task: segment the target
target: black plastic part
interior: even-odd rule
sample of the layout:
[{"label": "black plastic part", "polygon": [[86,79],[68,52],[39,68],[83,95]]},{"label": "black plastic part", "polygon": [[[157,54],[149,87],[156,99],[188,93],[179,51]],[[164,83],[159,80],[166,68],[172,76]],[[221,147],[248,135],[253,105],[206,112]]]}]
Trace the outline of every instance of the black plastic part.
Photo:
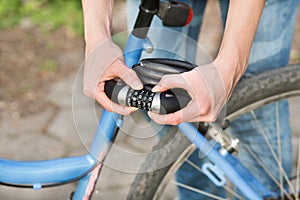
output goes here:
[{"label": "black plastic part", "polygon": [[118,82],[114,80],[110,80],[105,82],[105,87],[104,85],[106,95],[110,98],[113,102],[118,103],[118,99],[117,98],[120,91],[124,86],[125,88],[125,84],[124,83],[120,81]]},{"label": "black plastic part", "polygon": [[133,35],[137,37],[142,39],[147,37],[148,30],[150,26],[154,15],[158,12],[159,4],[159,0],[142,0],[142,4],[141,2],[139,13],[134,26],[134,30],[132,32]]},{"label": "black plastic part", "polygon": [[138,38],[139,38],[143,39],[147,37],[147,34],[152,21],[154,15],[150,13],[147,13],[141,10],[137,18],[134,28],[132,32],[132,34]]},{"label": "black plastic part", "polygon": [[201,134],[205,136],[207,133],[209,126],[210,125],[207,125],[203,122],[199,122],[196,126],[198,130]]},{"label": "black plastic part", "polygon": [[170,90],[164,93],[161,93],[160,96],[161,101],[160,114],[166,114],[173,113],[183,108],[189,103],[191,99],[188,93],[184,90],[179,88],[176,88],[171,91]]},{"label": "black plastic part", "polygon": [[146,110],[150,111],[151,109],[153,99],[156,93],[152,92],[150,88],[150,90],[145,89],[139,90],[129,89],[126,99],[126,104],[127,106],[136,107],[140,109]]},{"label": "black plastic part", "polygon": [[163,75],[172,74],[178,74],[189,71],[196,67],[196,65],[194,65],[188,62],[177,60],[172,59],[156,58],[152,58],[148,59],[144,59],[140,61],[140,63],[133,66],[133,70],[137,73],[143,84],[147,86],[149,85],[152,86],[151,88],[158,83]]},{"label": "black plastic part", "polygon": [[[175,112],[186,106],[190,102],[191,98],[185,90],[178,88],[174,88],[176,89],[169,90],[165,92],[160,94],[160,109],[159,114],[167,114]],[[154,97],[155,93],[151,91],[152,86],[148,85],[147,89],[137,90],[130,88],[127,93],[126,101],[126,106],[134,107],[145,110],[151,111],[152,104]],[[122,84],[118,84],[115,80],[111,80],[106,82],[105,87],[105,93],[113,102],[118,103],[118,99],[117,98],[120,91],[126,85]]]},{"label": "black plastic part", "polygon": [[159,7],[159,2],[161,1],[157,0],[142,0],[141,5],[142,8],[147,11],[152,12],[150,11],[154,12],[158,12],[157,11]]},{"label": "black plastic part", "polygon": [[195,68],[198,65],[193,64],[189,62],[180,60],[164,58],[148,58],[140,61],[140,63],[144,63],[146,62],[151,63],[155,63],[167,65],[173,68],[173,67],[180,68],[184,71],[189,71]]},{"label": "black plastic part", "polygon": [[188,22],[189,17],[190,13],[190,8],[184,4],[173,2],[172,1],[170,6],[166,11],[162,19],[162,22],[164,26],[175,27],[180,27],[185,26]]},{"label": "black plastic part", "polygon": [[68,199],[73,200],[73,197],[75,193],[75,191],[72,191],[70,195],[70,198]]}]

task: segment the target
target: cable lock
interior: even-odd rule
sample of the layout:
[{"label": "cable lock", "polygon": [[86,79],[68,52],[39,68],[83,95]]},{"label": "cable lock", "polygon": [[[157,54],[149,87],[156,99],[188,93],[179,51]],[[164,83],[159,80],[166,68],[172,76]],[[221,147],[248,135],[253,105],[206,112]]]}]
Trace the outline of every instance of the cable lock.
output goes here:
[{"label": "cable lock", "polygon": [[143,90],[135,90],[131,88],[126,85],[121,81],[117,81],[111,80],[106,82],[105,87],[105,91],[108,97],[114,102],[123,105],[133,107],[150,111],[157,113],[163,114],[176,112],[187,105],[191,99],[187,92],[180,88],[175,88],[162,93],[155,93],[150,90],[160,81],[160,80],[163,75],[170,74],[177,74],[185,72],[192,69],[196,66],[188,62],[178,60],[170,59],[144,59],[138,64],[134,66],[133,65],[133,69],[141,80],[144,86]]}]

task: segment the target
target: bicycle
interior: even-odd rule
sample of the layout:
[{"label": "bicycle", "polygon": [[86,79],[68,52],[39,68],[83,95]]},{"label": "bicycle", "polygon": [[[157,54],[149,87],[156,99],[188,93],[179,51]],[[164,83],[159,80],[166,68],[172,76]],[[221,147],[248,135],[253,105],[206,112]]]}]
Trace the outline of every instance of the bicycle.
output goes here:
[{"label": "bicycle", "polygon": [[[237,150],[235,140],[226,135],[223,142],[226,145],[221,147],[217,145],[212,147],[204,136],[191,124],[185,123],[178,126],[184,135],[178,134],[172,139],[172,134],[168,134],[163,137],[156,148],[164,146],[172,141],[165,151],[161,151],[161,155],[165,155],[166,152],[173,152],[169,156],[176,161],[165,167],[153,172],[138,174],[134,184],[129,195],[128,199],[155,199],[159,197],[172,173],[175,173],[178,168],[197,147],[205,153],[217,167],[213,167],[208,165],[206,174],[216,185],[228,187],[225,184],[224,174],[232,180],[233,184],[241,190],[248,199],[263,199],[277,198],[277,196],[266,189],[252,176],[242,166],[231,154]],[[103,113],[89,154],[76,157],[34,162],[19,162],[0,159],[0,183],[10,186],[18,186],[39,189],[43,187],[55,186],[78,180],[78,185],[72,199],[87,199],[91,197],[92,192],[102,167],[102,163],[109,149],[109,143],[114,140],[116,133],[121,125],[121,119],[117,114],[104,111]],[[276,101],[288,97],[296,96],[300,94],[300,65],[298,64],[264,73],[250,79],[243,80],[237,87],[231,99],[228,104],[227,117],[229,121],[245,113],[263,105],[269,102]],[[159,5],[149,1],[143,1],[140,16],[137,21],[133,34],[129,36],[127,46],[125,50],[125,61],[128,66],[132,66],[139,62],[141,53],[145,48],[147,29],[138,29],[141,27],[149,27],[154,14]],[[299,191],[299,160],[298,158],[297,171],[295,178],[296,182],[296,191],[282,191],[283,195],[288,199],[297,198]],[[146,171],[152,171],[153,165],[160,165],[162,158],[164,163],[165,156],[156,155],[154,158],[150,156],[144,167]],[[177,186],[189,188],[195,191],[195,189],[173,181]],[[242,175],[234,169],[238,166],[244,174]],[[190,139],[195,145],[191,145]],[[239,198],[241,195],[235,194]],[[188,163],[196,168],[193,164]],[[216,127],[218,131],[222,131]],[[215,196],[209,196],[215,198]]]}]

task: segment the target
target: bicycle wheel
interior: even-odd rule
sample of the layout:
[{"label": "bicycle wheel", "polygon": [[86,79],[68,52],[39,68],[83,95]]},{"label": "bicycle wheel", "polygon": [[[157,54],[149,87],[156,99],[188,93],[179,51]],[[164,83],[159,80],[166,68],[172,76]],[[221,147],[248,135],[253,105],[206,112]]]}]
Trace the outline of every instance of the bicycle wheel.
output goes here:
[{"label": "bicycle wheel", "polygon": [[[141,168],[143,172],[150,171],[150,172],[137,174],[129,192],[127,199],[133,200],[140,199],[175,199],[178,188],[192,191],[192,192],[201,194],[206,199],[222,199],[224,198],[192,186],[181,183],[175,177],[176,172],[182,165],[187,165],[198,173],[202,173],[200,167],[189,160],[196,148],[193,144],[191,144],[183,134],[166,134],[154,148],[154,150],[160,149],[168,144],[168,149],[161,151],[161,155],[155,154],[153,157],[151,154]],[[265,127],[260,126],[255,115],[255,109],[259,108],[272,102],[276,109],[277,116],[279,116],[279,106],[283,100],[287,98],[300,96],[300,64],[296,64],[266,72],[254,77],[244,79],[239,83],[227,105],[227,119],[231,121],[246,113],[254,118],[257,126],[257,132],[264,134]],[[284,160],[284,155],[278,155],[280,151],[275,152],[268,144],[269,142],[265,141],[268,148],[277,164],[279,178],[273,176],[273,169],[269,169],[263,166],[260,159],[256,158],[256,153],[247,145],[243,145],[243,139],[240,143],[240,151],[248,152],[255,159],[257,168],[264,171],[281,191],[278,190],[278,197],[273,197],[269,199],[296,199],[299,193],[299,189],[300,179],[299,175],[300,161],[300,133],[292,127],[294,163],[291,175],[283,170]],[[223,186],[226,192],[227,198],[234,198],[242,199],[244,198],[230,183]],[[175,162],[161,169],[151,172],[150,170],[163,163],[166,156],[177,157]],[[292,111],[299,111],[299,98],[290,100],[291,105],[298,106],[298,110],[295,106],[289,109]],[[281,145],[280,137],[276,137],[276,141],[279,148]],[[280,127],[280,122],[278,117],[276,125]],[[295,116],[290,116],[291,120],[295,120]]]}]

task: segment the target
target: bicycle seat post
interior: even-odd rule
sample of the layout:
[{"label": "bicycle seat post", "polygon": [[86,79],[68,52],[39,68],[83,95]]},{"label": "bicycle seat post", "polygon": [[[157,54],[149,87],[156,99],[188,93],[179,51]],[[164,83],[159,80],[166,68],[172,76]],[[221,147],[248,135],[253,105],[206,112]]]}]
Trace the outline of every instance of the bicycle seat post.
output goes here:
[{"label": "bicycle seat post", "polygon": [[154,15],[156,15],[159,9],[159,5],[160,1],[158,0],[142,0],[141,4],[139,8],[139,13],[134,26],[134,30],[133,30],[132,34],[137,37],[143,39],[147,37],[148,29],[150,26]]}]

